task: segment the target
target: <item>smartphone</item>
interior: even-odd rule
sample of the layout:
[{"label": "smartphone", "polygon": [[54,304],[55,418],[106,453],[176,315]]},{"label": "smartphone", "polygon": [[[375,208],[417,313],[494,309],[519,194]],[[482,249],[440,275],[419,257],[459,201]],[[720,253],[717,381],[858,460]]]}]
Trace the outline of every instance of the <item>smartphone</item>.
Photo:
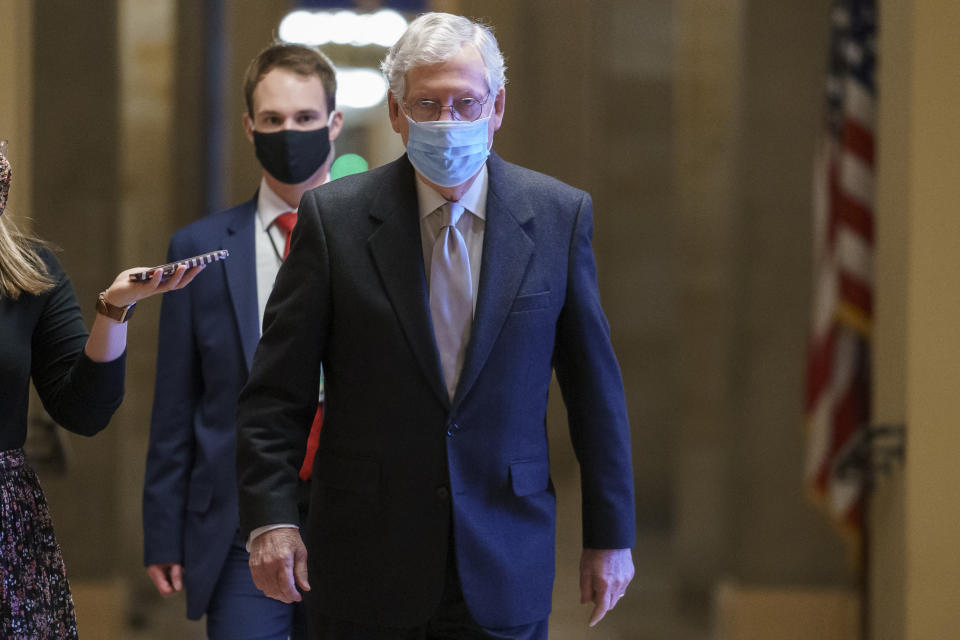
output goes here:
[{"label": "smartphone", "polygon": [[161,270],[161,282],[169,279],[180,265],[185,265],[189,268],[212,263],[212,262],[225,259],[229,256],[228,250],[222,249],[191,257],[130,274],[129,279],[136,282],[144,282],[149,280],[152,273],[158,270]]}]

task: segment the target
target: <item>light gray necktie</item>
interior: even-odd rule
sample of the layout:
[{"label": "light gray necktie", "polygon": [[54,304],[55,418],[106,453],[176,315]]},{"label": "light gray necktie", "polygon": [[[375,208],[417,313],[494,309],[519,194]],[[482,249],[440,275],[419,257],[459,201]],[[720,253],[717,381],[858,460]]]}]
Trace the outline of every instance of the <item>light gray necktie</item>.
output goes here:
[{"label": "light gray necktie", "polygon": [[456,226],[465,209],[460,204],[449,202],[440,209],[443,222],[433,247],[431,262],[430,285],[430,307],[436,341],[449,397],[453,398],[465,356],[465,350],[469,338],[473,307],[472,300],[472,280],[467,247],[463,236]]}]

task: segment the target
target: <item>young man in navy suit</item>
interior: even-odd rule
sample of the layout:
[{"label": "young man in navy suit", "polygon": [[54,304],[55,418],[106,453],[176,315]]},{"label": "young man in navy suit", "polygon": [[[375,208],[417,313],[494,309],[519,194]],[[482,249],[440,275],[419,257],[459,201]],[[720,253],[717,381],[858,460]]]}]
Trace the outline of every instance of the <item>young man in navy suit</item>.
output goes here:
[{"label": "young man in navy suit", "polygon": [[335,110],[336,78],[330,59],[314,48],[280,44],[267,47],[251,63],[246,73],[243,124],[263,170],[260,185],[251,201],[206,217],[174,233],[167,256],[170,261],[217,249],[229,249],[229,259],[210,265],[191,292],[167,298],[162,307],[156,384],[143,501],[146,571],[160,593],[167,595],[186,587],[188,618],[198,619],[205,615],[210,640],[304,637],[304,617],[299,608],[267,597],[251,582],[244,540],[239,531],[235,468],[236,446],[235,411],[238,394],[246,380],[262,322],[264,308],[286,250],[298,203],[303,193],[328,181],[334,153],[332,144],[342,128],[342,114]]},{"label": "young man in navy suit", "polygon": [[[407,152],[393,163],[304,194],[289,259],[282,266],[265,314],[264,333],[238,407],[238,473],[242,530],[250,533],[251,569],[256,584],[268,595],[288,603],[306,598],[314,639],[484,638],[546,640],[554,573],[556,512],[545,424],[549,383],[555,370],[563,394],[582,479],[583,549],[581,560],[581,599],[593,603],[591,626],[617,603],[633,576],[634,504],[629,430],[622,381],[599,298],[592,246],[592,203],[589,195],[547,176],[507,163],[489,150],[505,114],[504,60],[489,29],[457,15],[430,13],[413,21],[382,64],[390,86],[389,117]],[[315,461],[308,520],[303,539],[297,526],[297,472],[322,365],[326,390],[325,420]]]}]

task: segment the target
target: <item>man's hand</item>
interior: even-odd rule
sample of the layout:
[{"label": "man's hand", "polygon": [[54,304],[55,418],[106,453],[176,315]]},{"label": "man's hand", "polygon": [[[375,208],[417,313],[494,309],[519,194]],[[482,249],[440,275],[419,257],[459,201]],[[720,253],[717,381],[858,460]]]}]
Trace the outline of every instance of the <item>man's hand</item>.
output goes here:
[{"label": "man's hand", "polygon": [[286,603],[299,602],[302,598],[296,587],[308,592],[310,588],[307,578],[307,551],[297,528],[285,527],[268,531],[256,537],[251,543],[249,564],[254,583],[267,596]]},{"label": "man's hand", "polygon": [[182,590],[182,566],[178,563],[159,563],[148,565],[146,569],[147,574],[161,595],[166,596]]},{"label": "man's hand", "polygon": [[593,602],[594,606],[589,623],[590,628],[594,626],[618,603],[635,573],[630,549],[601,550],[591,549],[583,549],[580,565],[580,587],[582,604]]}]

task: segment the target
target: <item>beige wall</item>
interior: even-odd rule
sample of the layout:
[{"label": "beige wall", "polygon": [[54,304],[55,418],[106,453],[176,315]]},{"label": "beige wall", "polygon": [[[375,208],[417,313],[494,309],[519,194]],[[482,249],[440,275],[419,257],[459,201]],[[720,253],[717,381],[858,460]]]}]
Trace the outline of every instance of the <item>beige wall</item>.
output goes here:
[{"label": "beige wall", "polygon": [[956,215],[960,194],[960,129],[957,125],[960,91],[955,61],[960,57],[956,28],[960,23],[960,5],[949,0],[916,2],[911,22],[912,62],[910,66],[908,143],[903,151],[909,159],[904,181],[907,194],[907,249],[906,384],[908,440],[908,463],[905,476],[907,563],[906,627],[908,640],[951,636],[960,626],[960,556],[956,549],[960,524],[960,501],[952,488],[957,478],[957,453],[960,449],[960,429],[956,429],[960,408],[960,364],[960,334],[957,330],[957,319],[960,315],[960,290],[954,281],[960,270],[960,216]]},{"label": "beige wall", "polygon": [[[119,235],[118,268],[135,265],[151,266],[165,261],[167,240],[177,225],[177,217],[171,215],[176,199],[171,189],[175,159],[168,141],[175,139],[178,129],[174,117],[174,29],[177,4],[175,0],[118,0],[118,150],[119,156],[118,229]],[[127,384],[129,390],[112,423],[118,439],[118,455],[115,461],[118,483],[114,491],[119,509],[117,521],[124,532],[116,549],[115,571],[133,585],[149,589],[142,570],[141,496],[156,359],[156,340],[159,324],[160,299],[143,302],[128,339]]]},{"label": "beige wall", "polygon": [[8,210],[11,215],[28,216],[31,210],[32,150],[32,56],[22,54],[29,51],[33,36],[33,18],[29,0],[0,0],[0,138],[9,141],[8,151],[14,172],[11,182],[17,186],[11,189]]},{"label": "beige wall", "polygon": [[[17,187],[32,187],[32,213],[36,232],[62,249],[59,258],[69,274],[86,319],[91,320],[96,294],[106,288],[120,269],[119,258],[120,245],[118,151],[117,7],[112,3],[33,3],[33,45],[20,51],[33,51],[33,151],[34,171],[31,185],[21,184]],[[120,508],[116,490],[123,481],[118,477],[119,431],[137,426],[116,420],[112,427],[94,439],[64,434],[69,470],[64,476],[40,472],[66,560],[74,580],[111,576],[117,567],[115,550],[121,545]]]},{"label": "beige wall", "polygon": [[[909,84],[912,73],[913,5],[905,2],[883,2],[880,6],[878,85],[882,93],[877,108],[876,283],[873,378],[874,384],[873,412],[876,424],[904,424],[906,420],[906,350],[908,211],[909,201],[906,178],[910,164],[909,155],[903,152],[909,141],[911,95]],[[874,536],[869,540],[870,640],[905,640],[906,591],[905,492],[903,467],[895,464],[890,473],[879,477],[870,505],[868,517]]]},{"label": "beige wall", "polygon": [[[680,574],[689,587],[709,591],[719,574],[731,570],[737,503],[732,492],[735,478],[731,445],[738,426],[731,422],[733,380],[729,376],[737,316],[734,302],[738,287],[741,216],[740,189],[737,179],[744,88],[745,2],[725,0],[686,0],[672,3],[674,39],[670,69],[672,127],[670,133],[672,254],[669,282],[674,283],[678,308],[676,332],[668,343],[677,380],[672,383],[681,400],[670,421],[676,426],[669,478],[672,485],[673,541]],[[689,379],[693,372],[712,383],[679,385],[679,380]]]},{"label": "beige wall", "polygon": [[960,503],[951,487],[957,482],[956,455],[960,442],[955,418],[960,414],[960,369],[957,364],[960,342],[955,320],[960,312],[960,293],[954,281],[960,269],[960,226],[955,207],[960,198],[960,164],[957,160],[960,131],[955,122],[960,99],[955,62],[960,53],[954,30],[960,22],[960,6],[950,0],[881,4],[881,102],[879,126],[878,286],[876,414],[880,422],[907,423],[907,465],[881,481],[873,506],[872,638],[916,640],[954,636],[960,620],[956,602],[960,601],[960,556],[955,552],[960,526]]},{"label": "beige wall", "polygon": [[828,0],[744,3],[741,131],[737,179],[740,212],[734,232],[737,242],[737,285],[730,303],[736,316],[728,372],[731,400],[729,408],[733,432],[733,482],[735,575],[755,585],[789,584],[811,586],[852,585],[855,577],[844,559],[844,547],[825,517],[809,503],[802,477],[804,442],[803,399],[811,283],[811,202],[814,143],[820,132],[826,64],[829,4]]},{"label": "beige wall", "polygon": [[250,199],[259,183],[261,172],[254,155],[253,147],[243,131],[241,117],[245,108],[243,97],[243,75],[250,60],[275,37],[277,25],[293,3],[289,0],[265,0],[253,2],[225,2],[222,17],[223,23],[227,36],[224,75],[221,86],[223,91],[222,102],[227,136],[223,169],[225,205],[232,205]]}]

